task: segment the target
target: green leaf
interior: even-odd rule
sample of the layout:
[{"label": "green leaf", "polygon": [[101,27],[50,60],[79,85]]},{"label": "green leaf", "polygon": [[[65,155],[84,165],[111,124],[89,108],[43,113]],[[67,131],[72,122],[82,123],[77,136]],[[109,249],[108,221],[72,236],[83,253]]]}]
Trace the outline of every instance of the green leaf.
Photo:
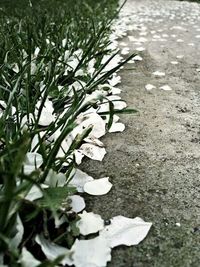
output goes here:
[{"label": "green leaf", "polygon": [[76,189],[73,187],[63,186],[65,187],[61,187],[49,188],[44,189],[44,197],[36,202],[41,206],[45,208],[49,208],[54,210],[58,210],[62,207],[66,208],[68,205],[66,202],[67,197],[75,193],[76,193]]},{"label": "green leaf", "polygon": [[[124,108],[126,109],[118,110],[113,110],[112,113],[117,114],[133,114],[138,113],[138,111],[134,109]],[[103,112],[98,112],[98,114],[102,116],[107,115],[111,114],[110,113],[110,111],[107,111]]]}]

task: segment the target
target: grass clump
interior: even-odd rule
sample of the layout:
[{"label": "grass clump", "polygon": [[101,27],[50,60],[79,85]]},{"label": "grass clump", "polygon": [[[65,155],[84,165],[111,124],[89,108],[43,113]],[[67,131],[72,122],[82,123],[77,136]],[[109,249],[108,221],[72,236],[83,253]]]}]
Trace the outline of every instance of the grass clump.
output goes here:
[{"label": "grass clump", "polygon": [[[92,127],[88,127],[80,131],[76,131],[80,121],[81,115],[91,109],[95,109],[98,115],[98,106],[101,101],[105,101],[109,92],[109,88],[100,89],[99,85],[105,84],[125,62],[118,63],[113,67],[107,68],[115,56],[109,47],[110,43],[109,37],[112,20],[116,16],[117,0],[103,1],[86,0],[82,1],[74,0],[40,0],[6,1],[0,2],[0,147],[0,264],[7,266],[26,266],[30,259],[37,266],[56,266],[64,259],[59,257],[49,262],[36,239],[44,237],[69,249],[79,234],[76,223],[79,218],[77,214],[71,211],[68,197],[76,192],[76,188],[69,185],[74,170],[77,166],[76,153],[85,139],[92,132]],[[109,116],[108,128],[112,125],[113,115],[122,112],[113,108],[113,104],[109,102],[110,110],[99,113],[102,117]]]}]

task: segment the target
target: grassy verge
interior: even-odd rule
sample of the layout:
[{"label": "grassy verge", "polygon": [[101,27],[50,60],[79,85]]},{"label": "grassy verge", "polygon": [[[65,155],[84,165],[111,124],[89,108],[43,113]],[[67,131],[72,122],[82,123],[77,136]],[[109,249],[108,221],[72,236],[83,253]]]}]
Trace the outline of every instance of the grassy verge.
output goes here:
[{"label": "grassy verge", "polygon": [[[0,3],[0,137],[0,266],[28,266],[32,261],[32,266],[57,266],[63,257],[49,261],[36,240],[37,235],[43,236],[57,245],[61,245],[69,249],[79,234],[76,223],[79,218],[71,209],[68,197],[76,193],[77,189],[69,184],[74,170],[79,163],[80,152],[78,150],[88,137],[94,143],[91,135],[92,129],[91,125],[80,128],[80,124],[84,121],[84,115],[93,110],[102,119],[106,119],[107,130],[112,126],[114,113],[121,113],[107,97],[112,94],[112,86],[107,82],[116,80],[116,71],[124,64],[116,59],[111,47],[111,43],[109,38],[111,22],[116,15],[117,5],[117,0],[103,1],[87,0],[83,1],[73,0],[6,1]],[[98,114],[98,110],[102,102],[107,103],[109,109]]]}]

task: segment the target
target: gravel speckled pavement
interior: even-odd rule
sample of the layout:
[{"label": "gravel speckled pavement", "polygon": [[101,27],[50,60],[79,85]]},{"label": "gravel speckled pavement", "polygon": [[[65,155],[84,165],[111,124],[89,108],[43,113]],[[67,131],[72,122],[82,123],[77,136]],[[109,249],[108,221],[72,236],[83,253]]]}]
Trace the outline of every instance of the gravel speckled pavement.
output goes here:
[{"label": "gravel speckled pavement", "polygon": [[[200,267],[200,261],[200,5],[196,3],[158,0],[129,0],[122,11],[122,16],[128,19],[130,27],[127,36],[119,41],[120,48],[129,47],[130,53],[136,51],[142,59],[126,65],[121,72],[122,80],[123,99],[128,103],[129,107],[134,107],[139,111],[137,115],[122,115],[122,120],[127,126],[124,133],[107,135],[103,140],[107,147],[108,153],[102,163],[86,161],[82,168],[94,177],[110,176],[114,185],[112,191],[107,195],[99,197],[87,197],[88,211],[92,210],[107,219],[117,215],[123,215],[131,218],[138,216],[147,221],[153,222],[153,226],[147,238],[139,245],[135,247],[119,247],[112,251],[112,263],[107,265],[111,267]],[[155,72],[164,74],[155,76]]]}]

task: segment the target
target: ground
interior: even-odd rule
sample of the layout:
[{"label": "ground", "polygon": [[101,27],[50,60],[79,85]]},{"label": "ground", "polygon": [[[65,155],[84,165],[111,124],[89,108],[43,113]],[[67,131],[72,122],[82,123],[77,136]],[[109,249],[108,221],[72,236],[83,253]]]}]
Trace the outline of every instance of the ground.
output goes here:
[{"label": "ground", "polygon": [[[147,221],[153,222],[153,226],[147,238],[139,245],[135,247],[119,247],[112,251],[112,262],[108,267],[146,267],[150,266],[163,267],[199,267],[200,263],[200,89],[200,43],[200,5],[193,3],[158,0],[152,1],[143,0],[137,1],[129,0],[124,9],[124,14],[128,14],[131,25],[138,25],[133,30],[128,32],[128,36],[142,37],[147,40],[143,42],[134,41],[130,38],[126,37],[119,42],[122,48],[125,44],[130,48],[130,52],[134,52],[137,47],[142,46],[147,49],[139,53],[143,60],[135,62],[135,64],[127,64],[121,72],[122,82],[120,86],[123,90],[122,96],[129,106],[138,109],[138,115],[125,115],[121,117],[127,128],[124,133],[107,135],[103,140],[108,152],[102,163],[87,160],[82,166],[83,170],[97,178],[108,176],[114,185],[112,190],[108,195],[87,198],[87,210],[95,212],[107,219],[117,215],[123,215],[129,217],[140,217]],[[161,71],[165,73],[164,77],[154,78],[153,71]],[[144,88],[148,83],[157,87],[149,91]],[[166,91],[159,88],[164,85],[169,85],[172,90]],[[174,61],[178,61],[177,65],[170,63]]]}]

